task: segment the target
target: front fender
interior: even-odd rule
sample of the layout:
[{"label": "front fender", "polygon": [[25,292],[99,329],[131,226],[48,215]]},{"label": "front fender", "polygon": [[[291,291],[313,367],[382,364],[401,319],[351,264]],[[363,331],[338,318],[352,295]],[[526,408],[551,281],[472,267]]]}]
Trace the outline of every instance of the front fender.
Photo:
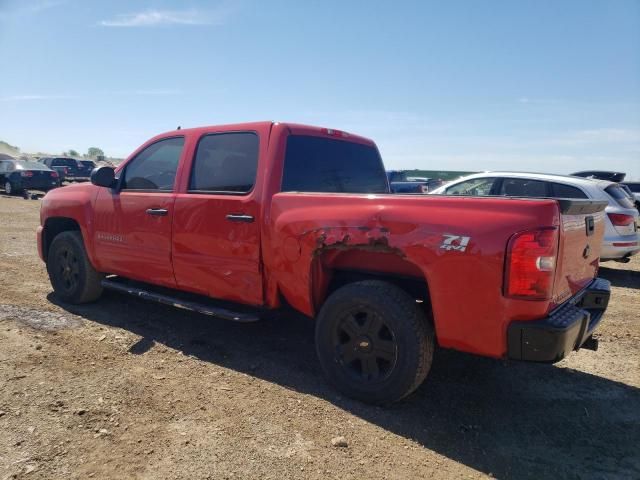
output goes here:
[{"label": "front fender", "polygon": [[95,254],[93,238],[94,238],[93,205],[99,188],[89,183],[71,185],[53,190],[46,194],[42,201],[40,216],[42,233],[38,233],[39,238],[39,242],[43,260],[45,259],[44,243],[47,233],[47,222],[58,218],[73,220],[79,227],[90,262],[96,269],[100,271],[100,263]]}]

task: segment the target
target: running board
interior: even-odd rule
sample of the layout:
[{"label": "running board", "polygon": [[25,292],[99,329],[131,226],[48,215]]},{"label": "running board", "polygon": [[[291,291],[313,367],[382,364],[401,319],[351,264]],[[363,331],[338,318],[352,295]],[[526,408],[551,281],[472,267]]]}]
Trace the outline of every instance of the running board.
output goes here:
[{"label": "running board", "polygon": [[259,321],[259,317],[253,314],[237,312],[233,311],[204,302],[194,301],[188,301],[177,297],[154,292],[148,289],[141,288],[127,284],[121,281],[114,280],[113,278],[102,279],[101,283],[104,288],[135,296],[144,300],[148,300],[182,309],[241,323],[249,323]]}]

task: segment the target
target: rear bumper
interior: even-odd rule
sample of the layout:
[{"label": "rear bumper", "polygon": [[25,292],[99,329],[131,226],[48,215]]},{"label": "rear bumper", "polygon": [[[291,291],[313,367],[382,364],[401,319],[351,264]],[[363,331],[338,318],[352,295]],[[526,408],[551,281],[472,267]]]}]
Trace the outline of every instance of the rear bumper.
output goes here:
[{"label": "rear bumper", "polygon": [[632,235],[620,236],[612,239],[604,238],[601,254],[601,259],[602,261],[619,259],[632,256],[640,253],[640,235],[636,234]]},{"label": "rear bumper", "polygon": [[507,338],[508,358],[516,360],[553,363],[562,359],[574,350],[578,350],[592,335],[607,307],[610,295],[610,282],[601,278],[596,278],[592,283],[576,296],[558,308],[549,316],[541,320],[526,322],[513,322],[508,326]]},{"label": "rear bumper", "polygon": [[57,178],[39,178],[35,179],[25,178],[14,183],[14,188],[19,189],[27,189],[44,190],[48,190],[57,187],[59,184]]}]

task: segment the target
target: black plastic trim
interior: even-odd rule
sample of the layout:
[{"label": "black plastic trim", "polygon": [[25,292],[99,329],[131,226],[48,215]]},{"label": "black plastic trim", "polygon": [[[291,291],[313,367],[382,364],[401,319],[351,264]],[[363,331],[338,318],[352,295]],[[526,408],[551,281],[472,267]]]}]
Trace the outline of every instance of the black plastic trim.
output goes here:
[{"label": "black plastic trim", "polygon": [[610,296],[610,282],[601,278],[596,278],[591,284],[574,297],[552,312],[548,317],[536,321],[524,322],[514,322],[509,325],[507,333],[507,354],[509,359],[537,362],[554,363],[562,359],[574,350],[578,350],[592,335],[607,308]]},{"label": "black plastic trim", "polygon": [[575,215],[596,213],[604,210],[609,203],[605,201],[597,201],[578,199],[557,199],[561,213],[567,215]]},{"label": "black plastic trim", "polygon": [[104,279],[101,283],[104,288],[135,296],[139,298],[187,310],[236,322],[245,323],[255,322],[259,320],[259,316],[253,313],[234,311],[216,304],[213,300],[194,295],[190,295],[188,299],[178,292],[164,293],[162,288],[136,282],[131,282],[120,277],[109,277]]}]

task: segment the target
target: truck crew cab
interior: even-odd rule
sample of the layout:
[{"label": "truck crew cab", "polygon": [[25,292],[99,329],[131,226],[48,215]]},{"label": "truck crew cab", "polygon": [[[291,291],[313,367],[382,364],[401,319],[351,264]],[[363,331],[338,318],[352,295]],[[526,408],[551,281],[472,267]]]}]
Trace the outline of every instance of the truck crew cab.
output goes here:
[{"label": "truck crew cab", "polygon": [[265,309],[276,309],[286,304],[315,320],[317,353],[324,373],[343,393],[370,403],[387,403],[401,399],[417,388],[428,374],[435,345],[494,358],[554,362],[582,346],[596,348],[592,335],[608,304],[609,283],[596,277],[603,232],[603,204],[589,200],[572,200],[391,195],[380,154],[372,140],[332,129],[284,123],[261,122],[177,130],[150,139],[116,169],[101,167],[92,172],[92,183],[71,185],[48,193],[42,201],[41,224],[37,233],[39,253],[46,265],[56,296],[69,303],[95,302],[106,287],[236,321],[252,321]]}]

